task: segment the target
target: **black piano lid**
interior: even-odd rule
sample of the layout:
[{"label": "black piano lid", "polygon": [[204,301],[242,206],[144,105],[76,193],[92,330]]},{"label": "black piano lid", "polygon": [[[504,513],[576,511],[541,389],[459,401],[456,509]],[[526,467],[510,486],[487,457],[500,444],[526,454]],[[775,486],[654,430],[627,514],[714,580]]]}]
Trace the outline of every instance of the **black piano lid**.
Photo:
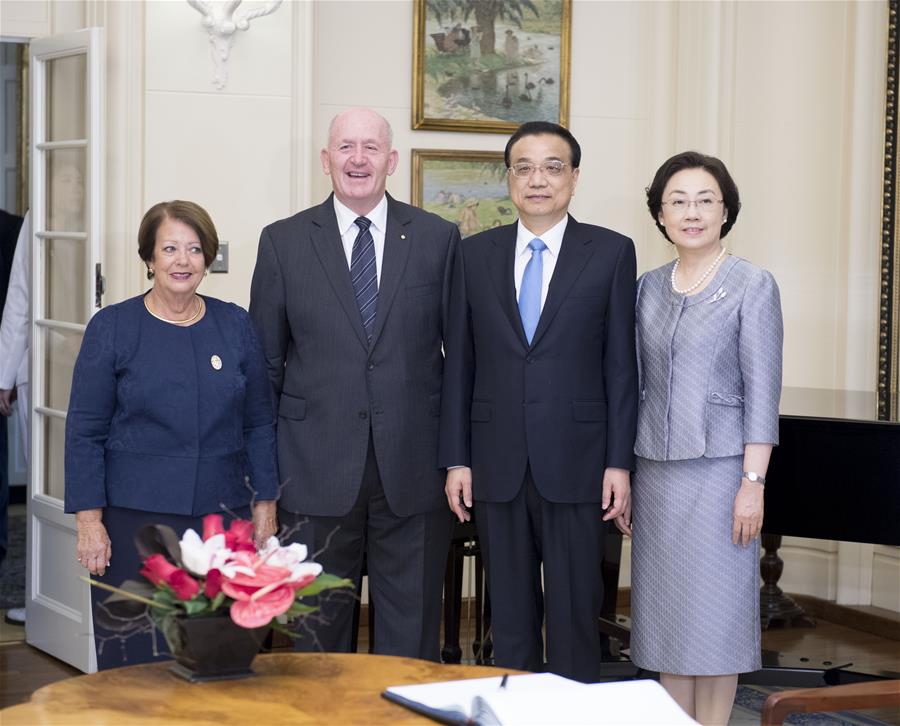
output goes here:
[{"label": "black piano lid", "polygon": [[764,531],[772,534],[900,546],[900,423],[877,421],[877,400],[874,392],[848,391],[786,387],[782,394],[780,424],[780,445],[773,450],[766,484]]}]

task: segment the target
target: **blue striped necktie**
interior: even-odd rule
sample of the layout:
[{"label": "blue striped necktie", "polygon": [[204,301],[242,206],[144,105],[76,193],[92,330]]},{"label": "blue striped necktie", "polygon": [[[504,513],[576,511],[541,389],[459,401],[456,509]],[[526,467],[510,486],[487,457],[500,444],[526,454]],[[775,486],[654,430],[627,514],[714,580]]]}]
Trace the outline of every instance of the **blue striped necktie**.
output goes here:
[{"label": "blue striped necktie", "polygon": [[523,326],[528,343],[531,344],[541,313],[541,303],[543,268],[542,263],[542,252],[547,248],[545,243],[539,238],[535,238],[528,244],[533,253],[526,265],[521,282],[518,305]]},{"label": "blue striped necktie", "polygon": [[352,249],[350,269],[352,283],[367,339],[371,342],[376,315],[378,291],[375,248],[373,236],[369,230],[372,221],[364,217],[359,217],[354,221],[359,230]]}]

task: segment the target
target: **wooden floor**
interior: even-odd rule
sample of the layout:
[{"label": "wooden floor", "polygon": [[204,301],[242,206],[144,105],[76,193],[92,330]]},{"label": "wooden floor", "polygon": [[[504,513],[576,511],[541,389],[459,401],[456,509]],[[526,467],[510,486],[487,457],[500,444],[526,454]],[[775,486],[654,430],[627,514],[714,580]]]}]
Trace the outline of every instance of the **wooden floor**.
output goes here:
[{"label": "wooden floor", "polygon": [[[816,628],[798,628],[763,632],[763,648],[807,656],[814,660],[830,660],[836,663],[852,662],[855,669],[900,672],[900,642],[819,620]],[[75,669],[25,644],[23,629],[2,624],[0,628],[0,708],[28,700],[32,692],[43,685],[79,674]],[[892,714],[879,713],[878,717],[891,723],[900,724],[900,713]],[[368,641],[368,629],[363,623],[359,639],[360,646],[363,650]],[[471,657],[471,646],[464,642],[464,658]],[[463,626],[463,639],[467,629]]]}]

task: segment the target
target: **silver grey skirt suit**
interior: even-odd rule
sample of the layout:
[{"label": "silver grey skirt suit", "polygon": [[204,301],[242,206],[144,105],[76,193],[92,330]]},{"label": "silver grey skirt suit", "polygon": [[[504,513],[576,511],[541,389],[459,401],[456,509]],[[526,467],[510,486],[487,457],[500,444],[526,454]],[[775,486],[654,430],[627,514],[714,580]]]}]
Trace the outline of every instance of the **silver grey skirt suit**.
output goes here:
[{"label": "silver grey skirt suit", "polygon": [[648,670],[687,675],[723,675],[757,670],[760,666],[759,589],[759,540],[746,547],[731,544],[734,500],[741,483],[744,444],[752,443],[778,444],[778,408],[781,390],[783,326],[778,288],[771,274],[740,258],[728,256],[705,289],[695,295],[683,296],[670,289],[672,263],[646,273],[639,279],[636,314],[640,396],[636,447],[637,462],[633,485],[632,622],[631,658],[636,665]]}]

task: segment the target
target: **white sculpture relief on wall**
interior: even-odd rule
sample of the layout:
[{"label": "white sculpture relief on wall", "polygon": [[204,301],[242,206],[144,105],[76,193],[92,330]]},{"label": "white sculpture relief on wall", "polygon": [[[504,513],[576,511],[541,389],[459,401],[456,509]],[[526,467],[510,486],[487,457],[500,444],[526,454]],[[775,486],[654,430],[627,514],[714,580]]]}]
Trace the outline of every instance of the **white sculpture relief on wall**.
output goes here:
[{"label": "white sculpture relief on wall", "polygon": [[284,0],[270,0],[257,8],[239,11],[241,0],[229,0],[223,3],[210,0],[187,0],[188,4],[203,16],[202,24],[207,29],[213,63],[213,72],[212,83],[219,90],[224,89],[228,81],[227,62],[235,40],[235,34],[237,30],[247,31],[251,20],[274,13]]}]

